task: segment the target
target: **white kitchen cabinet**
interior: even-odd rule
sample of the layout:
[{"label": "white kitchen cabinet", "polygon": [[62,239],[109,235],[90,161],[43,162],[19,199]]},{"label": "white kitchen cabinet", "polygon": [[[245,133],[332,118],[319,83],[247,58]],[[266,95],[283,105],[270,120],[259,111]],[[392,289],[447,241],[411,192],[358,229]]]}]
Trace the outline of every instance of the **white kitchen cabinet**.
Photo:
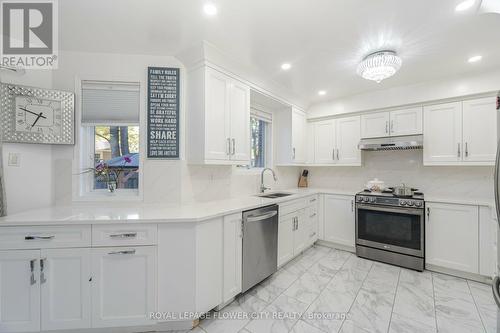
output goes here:
[{"label": "white kitchen cabinet", "polygon": [[462,104],[459,102],[448,103],[424,107],[424,164],[431,164],[434,162],[459,162],[462,157]]},{"label": "white kitchen cabinet", "polygon": [[278,266],[280,266],[292,259],[294,256],[294,238],[295,220],[296,216],[293,214],[289,214],[287,215],[279,217],[278,238]]},{"label": "white kitchen cabinet", "polygon": [[423,113],[422,107],[416,107],[414,108],[402,109],[398,110],[390,111],[390,135],[392,136],[415,135],[422,134],[423,130]]},{"label": "white kitchen cabinet", "polygon": [[479,237],[478,233],[479,227],[478,222],[479,216],[478,207],[474,206],[451,204],[426,202],[427,217],[426,220],[426,263],[440,267],[478,274],[479,272]]},{"label": "white kitchen cabinet", "polygon": [[496,97],[486,98],[428,106],[424,108],[424,165],[494,165],[497,142],[497,122]]},{"label": "white kitchen cabinet", "polygon": [[354,196],[334,195],[324,195],[324,211],[323,215],[324,221],[324,240],[353,249],[355,245],[355,224],[354,201]]},{"label": "white kitchen cabinet", "polygon": [[90,290],[91,281],[90,248],[84,249],[43,249],[41,252],[40,269],[42,330],[78,329],[91,328],[91,288]]},{"label": "white kitchen cabinet", "polygon": [[495,161],[497,141],[497,120],[496,99],[495,97],[463,101],[463,158],[464,162],[491,162]]},{"label": "white kitchen cabinet", "polygon": [[155,267],[156,259],[156,246],[142,246],[140,247],[120,247],[98,248],[92,249],[92,270],[93,274],[92,293],[92,327],[96,328],[105,327],[134,326],[152,324],[148,314],[156,310],[156,271]]},{"label": "white kitchen cabinet", "polygon": [[326,120],[323,121],[312,123],[314,134],[314,163],[319,164],[335,164],[335,120]]},{"label": "white kitchen cabinet", "polygon": [[187,114],[188,118],[188,162],[195,164],[248,164],[250,159],[250,137],[249,133],[250,109],[250,88],[241,82],[227,75],[209,67],[202,67],[190,73],[188,83],[188,93],[192,96],[189,101]]},{"label": "white kitchen cabinet", "polygon": [[306,151],[307,147],[307,127],[306,114],[303,112],[295,108],[290,108],[277,112],[275,119],[276,133],[276,141],[278,164],[284,165],[297,164],[305,164],[307,160],[308,154]]},{"label": "white kitchen cabinet", "polygon": [[40,330],[40,279],[39,268],[40,250],[25,250],[23,251],[0,251],[0,332],[32,332]]},{"label": "white kitchen cabinet", "polygon": [[361,138],[372,138],[393,136],[414,135],[422,134],[422,107],[415,107],[413,108],[401,109],[397,110],[365,114],[361,116]]},{"label": "white kitchen cabinet", "polygon": [[309,246],[313,245],[318,239],[318,220],[319,222],[317,205],[313,205],[315,206],[308,206],[305,211],[305,218],[307,222],[307,227],[306,234],[307,242],[306,247]]},{"label": "white kitchen cabinet", "polygon": [[356,116],[350,117],[336,119],[336,164],[361,165],[361,151],[357,148],[361,137],[360,130],[360,116]]},{"label": "white kitchen cabinet", "polygon": [[390,117],[389,112],[378,112],[376,113],[372,113],[366,114],[361,116],[361,134],[362,138],[372,138],[389,136],[389,127]]},{"label": "white kitchen cabinet", "polygon": [[241,292],[242,284],[242,212],[224,217],[224,222],[223,231],[224,235],[223,254],[224,259],[223,260],[223,303],[228,301]]}]

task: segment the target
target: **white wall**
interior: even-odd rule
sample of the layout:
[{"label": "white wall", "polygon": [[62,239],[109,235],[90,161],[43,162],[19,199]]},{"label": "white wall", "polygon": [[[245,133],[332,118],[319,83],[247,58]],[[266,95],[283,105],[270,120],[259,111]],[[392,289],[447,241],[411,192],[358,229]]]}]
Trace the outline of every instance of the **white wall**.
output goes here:
[{"label": "white wall", "polygon": [[479,75],[469,76],[463,75],[445,80],[428,82],[382,90],[356,95],[312,105],[308,110],[308,118],[314,118],[353,112],[363,111],[387,108],[398,106],[421,103],[489,92],[500,91],[500,70]]},{"label": "white wall", "polygon": [[376,178],[385,181],[387,187],[403,183],[421,190],[429,197],[450,198],[470,198],[493,202],[493,167],[423,167],[422,150],[408,150],[406,151],[385,151],[373,152],[369,151],[363,152],[363,167],[310,167],[309,182],[311,187],[331,188],[355,192],[360,191],[369,180]]},{"label": "white wall", "polygon": [[[7,200],[7,213],[12,214],[29,209],[33,209],[49,205],[54,202],[53,190],[52,165],[52,147],[48,145],[3,143],[3,160],[5,184],[5,188]],[[20,76],[4,72],[0,73],[0,81],[10,83],[47,88],[52,87],[52,72],[44,70],[31,70]],[[8,157],[10,153],[16,153],[20,155],[20,167],[8,166]]]}]

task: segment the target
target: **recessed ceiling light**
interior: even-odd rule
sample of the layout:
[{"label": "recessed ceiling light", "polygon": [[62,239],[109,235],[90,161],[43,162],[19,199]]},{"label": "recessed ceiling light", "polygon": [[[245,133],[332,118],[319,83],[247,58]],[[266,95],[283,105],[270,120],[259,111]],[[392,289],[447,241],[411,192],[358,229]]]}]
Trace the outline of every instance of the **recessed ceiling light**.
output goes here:
[{"label": "recessed ceiling light", "polygon": [[478,62],[482,60],[482,56],[480,55],[475,55],[477,56],[473,56],[468,59],[468,61],[469,63],[473,63]]},{"label": "recessed ceiling light", "polygon": [[474,5],[476,2],[476,0],[467,0],[460,2],[455,8],[455,10],[459,12],[467,10],[474,6]]},{"label": "recessed ceiling light", "polygon": [[320,90],[319,92],[318,90],[318,95],[322,96],[326,95],[326,91],[324,90]]},{"label": "recessed ceiling light", "polygon": [[215,16],[217,13],[217,9],[216,5],[212,2],[208,2],[204,5],[203,9],[206,15],[211,16]]},{"label": "recessed ceiling light", "polygon": [[284,70],[289,70],[291,68],[291,64],[289,63],[284,63],[281,65],[281,69]]}]

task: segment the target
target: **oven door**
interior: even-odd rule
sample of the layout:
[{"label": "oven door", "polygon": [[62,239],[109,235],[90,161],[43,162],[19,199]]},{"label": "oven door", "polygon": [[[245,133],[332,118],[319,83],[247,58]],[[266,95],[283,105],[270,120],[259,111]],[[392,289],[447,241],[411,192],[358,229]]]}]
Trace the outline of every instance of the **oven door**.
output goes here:
[{"label": "oven door", "polygon": [[401,208],[395,207],[374,206],[365,204],[356,204],[356,244],[390,251],[415,256],[424,257],[424,209]]}]

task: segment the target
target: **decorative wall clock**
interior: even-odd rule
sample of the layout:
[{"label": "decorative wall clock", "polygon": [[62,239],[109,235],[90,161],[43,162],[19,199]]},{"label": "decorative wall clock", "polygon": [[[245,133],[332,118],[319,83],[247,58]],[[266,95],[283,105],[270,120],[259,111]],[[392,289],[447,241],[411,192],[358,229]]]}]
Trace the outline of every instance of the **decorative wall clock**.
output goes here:
[{"label": "decorative wall clock", "polygon": [[2,83],[0,83],[1,112],[0,117],[1,132],[0,134],[3,142],[50,144],[74,144],[74,94],[70,92],[60,91]]}]

